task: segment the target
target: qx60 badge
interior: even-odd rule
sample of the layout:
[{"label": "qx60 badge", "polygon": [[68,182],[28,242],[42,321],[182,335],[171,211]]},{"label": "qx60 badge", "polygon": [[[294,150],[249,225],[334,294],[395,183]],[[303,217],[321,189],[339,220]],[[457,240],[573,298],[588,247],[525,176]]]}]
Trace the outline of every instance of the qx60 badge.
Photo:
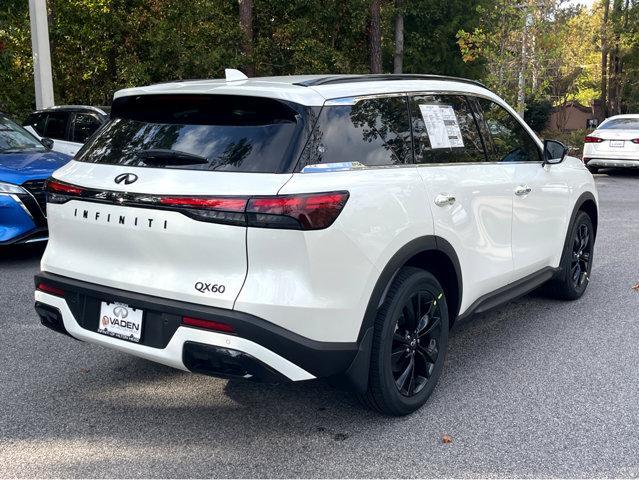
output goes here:
[{"label": "qx60 badge", "polygon": [[136,174],[130,173],[124,173],[117,176],[116,176],[114,180],[116,184],[120,184],[124,182],[125,186],[133,183],[137,181],[138,177]]}]

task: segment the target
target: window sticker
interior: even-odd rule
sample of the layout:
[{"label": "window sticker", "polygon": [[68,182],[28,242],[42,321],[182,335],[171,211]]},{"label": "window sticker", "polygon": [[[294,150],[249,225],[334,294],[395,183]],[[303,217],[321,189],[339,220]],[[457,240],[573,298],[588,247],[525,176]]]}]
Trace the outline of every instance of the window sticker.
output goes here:
[{"label": "window sticker", "polygon": [[432,149],[453,148],[457,148],[464,147],[464,144],[458,120],[452,106],[448,105],[434,105],[420,104],[419,106],[427,131]]}]

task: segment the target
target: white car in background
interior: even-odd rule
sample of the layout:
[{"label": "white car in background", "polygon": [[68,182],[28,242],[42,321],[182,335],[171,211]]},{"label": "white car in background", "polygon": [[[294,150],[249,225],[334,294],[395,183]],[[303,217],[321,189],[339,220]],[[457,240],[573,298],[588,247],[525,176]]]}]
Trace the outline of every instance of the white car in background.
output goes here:
[{"label": "white car in background", "polygon": [[593,132],[584,138],[583,160],[587,167],[592,173],[596,173],[599,168],[639,168],[639,114],[616,115],[607,119]]},{"label": "white car in background", "polygon": [[107,121],[109,116],[107,107],[101,108],[91,106],[73,105],[52,107],[34,112],[29,115],[23,124],[24,128],[34,135],[39,139],[47,138],[52,140],[52,150],[69,155],[74,156],[88,139]]}]

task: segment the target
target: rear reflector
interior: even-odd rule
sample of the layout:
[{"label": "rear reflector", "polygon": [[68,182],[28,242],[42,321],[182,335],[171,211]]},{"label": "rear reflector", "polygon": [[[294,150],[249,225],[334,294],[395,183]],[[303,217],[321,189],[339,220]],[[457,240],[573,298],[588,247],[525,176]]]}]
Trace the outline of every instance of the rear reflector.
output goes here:
[{"label": "rear reflector", "polygon": [[41,282],[36,286],[37,290],[50,294],[58,296],[64,296],[65,292],[65,291],[59,288],[43,282]]},{"label": "rear reflector", "polygon": [[230,325],[224,323],[208,320],[184,316],[182,319],[182,324],[185,325],[191,326],[217,331],[229,333],[233,333],[235,332],[234,328]]},{"label": "rear reflector", "polygon": [[600,143],[604,141],[602,138],[593,136],[585,136],[584,141],[584,143]]}]

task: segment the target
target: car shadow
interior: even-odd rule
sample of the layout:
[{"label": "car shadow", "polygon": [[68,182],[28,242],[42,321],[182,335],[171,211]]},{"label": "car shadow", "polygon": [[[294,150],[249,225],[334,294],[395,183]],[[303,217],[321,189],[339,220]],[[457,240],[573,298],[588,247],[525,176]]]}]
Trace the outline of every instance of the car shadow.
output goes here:
[{"label": "car shadow", "polygon": [[639,178],[639,169],[600,169],[599,172],[600,175],[606,175],[610,177],[631,178]]},{"label": "car shadow", "polygon": [[2,265],[17,264],[32,260],[39,261],[43,253],[46,246],[46,242],[32,243],[34,244],[16,245],[0,246],[0,269]]}]

